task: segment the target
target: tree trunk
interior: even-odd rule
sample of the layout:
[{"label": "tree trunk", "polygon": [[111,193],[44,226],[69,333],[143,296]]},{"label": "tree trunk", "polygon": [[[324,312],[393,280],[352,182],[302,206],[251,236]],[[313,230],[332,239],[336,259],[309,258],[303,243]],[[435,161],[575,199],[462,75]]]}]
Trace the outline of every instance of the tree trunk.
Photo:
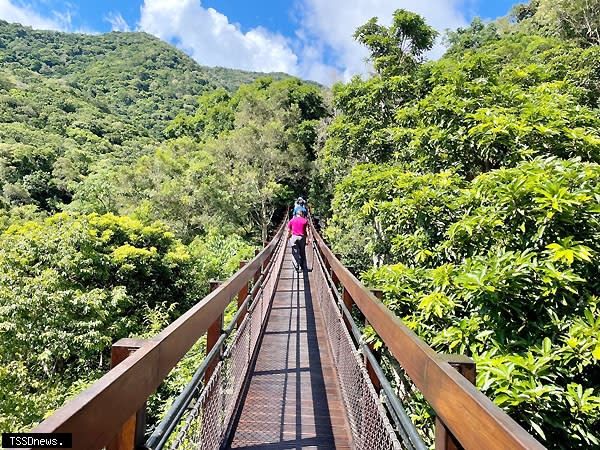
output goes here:
[{"label": "tree trunk", "polygon": [[263,199],[261,202],[261,229],[262,239],[263,245],[265,245],[267,241],[268,235],[268,225],[269,225],[268,221],[270,220],[268,216],[267,211],[266,203]]}]

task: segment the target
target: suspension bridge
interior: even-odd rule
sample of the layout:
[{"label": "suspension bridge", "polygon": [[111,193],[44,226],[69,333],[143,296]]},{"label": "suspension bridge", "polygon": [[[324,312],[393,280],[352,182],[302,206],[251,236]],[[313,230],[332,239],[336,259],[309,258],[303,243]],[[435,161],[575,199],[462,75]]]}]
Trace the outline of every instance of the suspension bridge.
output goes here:
[{"label": "suspension bridge", "polygon": [[[307,253],[311,271],[299,272],[294,269],[283,223],[267,246],[226,282],[212,284],[211,293],[151,340],[124,339],[112,345],[112,370],[37,426],[32,432],[72,433],[73,448],[120,450],[145,449],[358,449],[371,450],[400,449],[425,450],[475,449],[479,450],[540,449],[544,447],[474,387],[476,365],[466,356],[437,354],[400,321],[379,299],[379,293],[368,290],[335,256],[312,225]],[[146,424],[147,400],[200,338],[206,339],[206,356],[187,385],[158,424],[149,430]],[[362,329],[368,323],[380,337],[385,352],[364,342]],[[225,324],[225,309],[236,302],[236,314]],[[383,370],[381,362],[382,354],[388,359]],[[424,406],[417,412],[413,404]]]}]

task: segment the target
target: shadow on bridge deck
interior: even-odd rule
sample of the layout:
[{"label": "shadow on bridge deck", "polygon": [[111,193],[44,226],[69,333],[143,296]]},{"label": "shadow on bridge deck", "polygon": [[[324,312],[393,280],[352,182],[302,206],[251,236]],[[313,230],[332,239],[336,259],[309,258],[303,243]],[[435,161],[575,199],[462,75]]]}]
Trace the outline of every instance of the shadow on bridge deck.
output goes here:
[{"label": "shadow on bridge deck", "polygon": [[312,293],[316,291],[311,280],[311,273],[297,274],[292,266],[291,255],[288,246],[273,303],[255,364],[249,368],[250,381],[247,388],[242,394],[240,411],[235,420],[230,448],[241,449],[351,449],[350,429],[347,420],[325,330],[317,302],[313,302]]}]

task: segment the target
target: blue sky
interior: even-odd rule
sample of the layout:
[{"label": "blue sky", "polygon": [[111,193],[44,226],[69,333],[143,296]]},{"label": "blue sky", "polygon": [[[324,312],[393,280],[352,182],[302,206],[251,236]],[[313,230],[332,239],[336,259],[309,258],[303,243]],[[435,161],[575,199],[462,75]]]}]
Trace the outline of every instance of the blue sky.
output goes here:
[{"label": "blue sky", "polygon": [[[490,19],[506,15],[513,5],[521,2],[512,0],[375,0],[266,0],[262,1],[236,0],[0,0],[0,18],[10,22],[18,22],[35,28],[88,33],[99,33],[111,31],[145,31],[179,47],[201,64],[260,71],[282,71],[326,84],[339,80],[348,80],[352,75],[369,73],[370,67],[365,61],[366,51],[352,39],[353,30],[371,17],[378,16],[382,24],[389,24],[392,12],[398,8],[405,8],[423,15],[432,26],[441,32],[467,25],[474,16]],[[429,54],[431,58],[439,57],[444,51],[439,42]]]}]

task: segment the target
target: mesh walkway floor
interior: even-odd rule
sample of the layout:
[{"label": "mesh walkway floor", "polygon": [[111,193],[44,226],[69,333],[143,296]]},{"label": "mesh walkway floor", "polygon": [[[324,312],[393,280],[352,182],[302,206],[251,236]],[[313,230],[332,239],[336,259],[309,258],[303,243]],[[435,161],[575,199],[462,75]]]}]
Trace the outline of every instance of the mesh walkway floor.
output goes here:
[{"label": "mesh walkway floor", "polygon": [[292,266],[290,250],[288,246],[272,307],[256,362],[249,370],[250,381],[247,389],[242,395],[240,412],[236,420],[230,449],[351,449],[350,431],[340,393],[336,370],[333,364],[325,330],[317,302],[311,296],[315,291],[311,278],[311,273],[297,274]]}]

